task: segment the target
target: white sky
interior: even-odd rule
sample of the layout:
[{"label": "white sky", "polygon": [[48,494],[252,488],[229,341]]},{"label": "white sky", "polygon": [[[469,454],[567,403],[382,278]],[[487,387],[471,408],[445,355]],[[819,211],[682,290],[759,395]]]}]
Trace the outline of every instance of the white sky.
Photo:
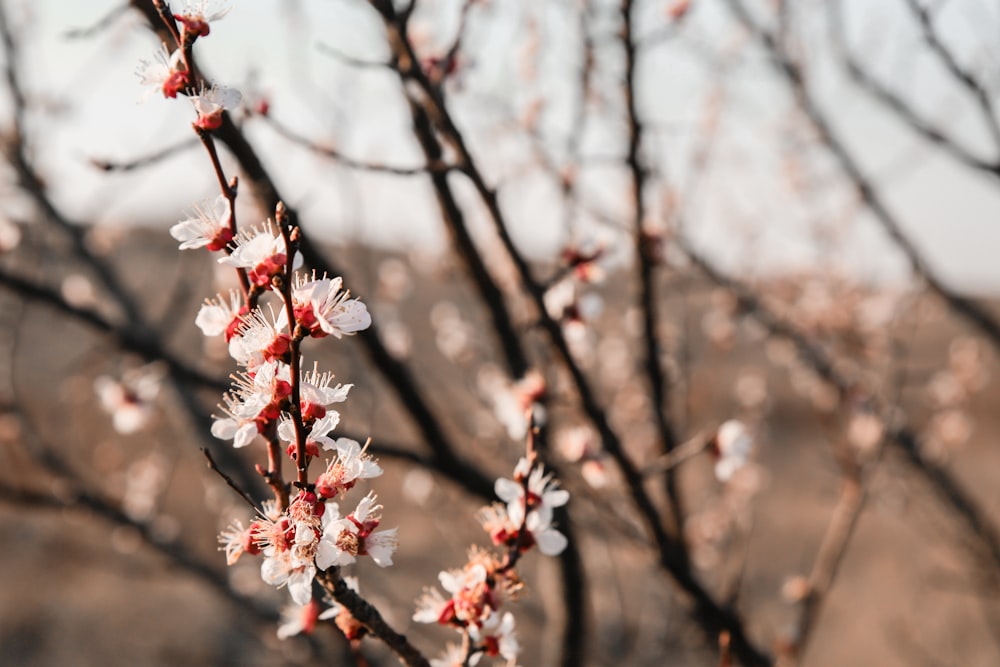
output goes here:
[{"label": "white sky", "polygon": [[[787,146],[798,140],[788,129],[787,94],[759,53],[730,49],[737,40],[717,0],[697,0],[683,42],[653,52],[640,60],[640,111],[654,130],[646,147],[651,156],[670,165],[672,179],[687,182],[686,159],[697,148],[708,84],[705,66],[691,54],[694,47],[740,53],[725,91],[728,104],[713,162],[715,169],[690,205],[689,227],[698,242],[734,270],[753,271],[820,264],[869,280],[903,276],[903,262],[868,215],[844,216],[848,194],[825,191],[838,170],[825,154],[809,154],[800,169],[819,183],[806,199],[787,189]],[[189,137],[192,113],[186,101],[150,96],[146,102],[134,72],[140,58],[150,58],[157,44],[132,16],[94,39],[65,40],[64,31],[90,24],[117,5],[119,0],[4,0],[27,54],[25,72],[32,101],[45,105],[47,116],[34,118],[30,134],[58,199],[77,218],[116,223],[170,224],[195,202],[215,193],[206,157],[198,149],[145,171],[107,176],[86,164],[90,157],[122,159],[143,155]],[[273,100],[273,114],[296,130],[363,160],[404,165],[420,164],[396,81],[390,73],[347,69],[319,52],[321,41],[363,59],[385,58],[382,24],[362,0],[234,0],[232,10],[197,47],[201,64],[221,83],[243,88],[251,71]],[[503,179],[502,197],[516,240],[532,255],[550,254],[565,237],[553,187],[535,171],[512,179],[527,158],[524,138],[497,130],[509,115],[521,113],[540,93],[550,98],[540,128],[555,146],[564,143],[575,82],[574,31],[558,1],[495,0],[469,23],[469,51],[475,67],[450,99],[490,178]],[[921,143],[846,81],[818,55],[816,91],[837,128],[883,187],[888,202],[949,285],[977,291],[1000,289],[1000,180],[974,174]],[[337,169],[276,137],[272,130],[252,122],[247,128],[286,198],[302,212],[306,229],[330,239],[357,237],[383,244],[440,246],[444,238],[426,179],[362,176]],[[900,11],[901,0],[870,3],[852,1],[850,40],[873,69],[916,98],[929,117],[948,119],[945,127],[988,157],[993,155],[974,110],[928,59],[915,57],[918,35]],[[996,73],[997,57],[979,46],[1000,32],[997,9],[986,2],[956,0],[941,17],[946,36],[977,71]],[[598,73],[610,112],[590,125],[583,144],[590,154],[622,155],[622,136],[613,119],[619,91],[610,66]],[[583,180],[589,196],[612,212],[626,212],[621,170],[593,169]],[[536,15],[542,55],[538,79],[521,86],[525,13]],[[414,26],[431,43],[445,43],[455,23],[444,19]],[[640,34],[660,24],[664,0],[646,0]],[[621,55],[612,43],[598,48],[601,61],[614,64]],[[446,17],[455,1],[423,0]],[[821,41],[824,25],[817,18],[808,36]],[[817,226],[835,240],[817,244]],[[812,11],[823,4],[804,0],[800,7]],[[1,96],[0,112],[5,119],[10,101]],[[602,22],[612,34],[614,15]]]}]

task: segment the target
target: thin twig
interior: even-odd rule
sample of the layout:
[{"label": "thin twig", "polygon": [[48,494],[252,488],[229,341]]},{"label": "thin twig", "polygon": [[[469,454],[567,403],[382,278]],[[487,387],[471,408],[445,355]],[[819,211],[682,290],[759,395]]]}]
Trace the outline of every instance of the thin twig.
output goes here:
[{"label": "thin twig", "polygon": [[384,642],[399,658],[407,667],[430,667],[430,664],[420,651],[409,642],[405,636],[398,633],[388,624],[376,607],[352,590],[339,575],[338,568],[331,568],[325,571],[317,573],[316,579],[324,589],[338,602],[347,608],[353,618],[364,625],[372,635]]},{"label": "thin twig", "polygon": [[918,114],[913,105],[909,103],[870,73],[858,59],[850,52],[844,32],[844,25],[842,0],[835,0],[827,3],[831,37],[834,49],[851,78],[864,90],[893,113],[912,130],[931,143],[939,147],[958,161],[972,168],[1000,177],[1000,160],[986,160],[972,153],[940,129],[936,128]]},{"label": "thin twig", "polygon": [[209,468],[223,479],[228,486],[232,489],[257,512],[261,512],[260,508],[251,496],[234,481],[231,477],[221,470],[207,448],[200,449],[207,460]]},{"label": "thin twig", "polygon": [[349,168],[362,171],[402,176],[408,176],[421,175],[430,172],[441,172],[445,173],[455,170],[456,166],[448,164],[442,160],[431,162],[424,166],[414,167],[403,167],[362,162],[349,157],[338,151],[310,140],[295,132],[269,114],[260,117],[269,126],[285,138],[316,153],[333,160]]}]

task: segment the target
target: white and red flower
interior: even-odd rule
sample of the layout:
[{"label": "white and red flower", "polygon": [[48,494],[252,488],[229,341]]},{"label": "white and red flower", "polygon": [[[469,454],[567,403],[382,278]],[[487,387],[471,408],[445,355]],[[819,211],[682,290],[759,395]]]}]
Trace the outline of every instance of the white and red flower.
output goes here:
[{"label": "white and red flower", "polygon": [[246,447],[270,423],[279,419],[281,412],[291,393],[291,382],[289,368],[283,364],[274,362],[262,364],[253,374],[243,373],[236,376],[234,389],[223,396],[225,417],[217,417],[211,428],[212,435],[220,439],[227,440],[232,439],[236,448]]},{"label": "white and red flower", "polygon": [[375,532],[382,518],[376,514],[383,506],[376,504],[376,496],[371,492],[360,501],[355,511],[342,518],[330,521],[324,520],[324,530],[316,552],[316,562],[320,569],[325,570],[332,566],[341,566],[354,563],[359,555],[369,555],[375,563],[381,567],[392,566],[392,555],[398,544],[396,528]]},{"label": "white and red flower", "polygon": [[313,337],[319,338],[331,335],[340,338],[368,328],[371,324],[371,317],[364,303],[357,299],[349,299],[350,292],[343,289],[343,282],[341,277],[314,279],[308,279],[298,276],[292,295],[296,321]]},{"label": "white and red flower", "polygon": [[[269,286],[273,277],[284,275],[287,259],[287,248],[282,236],[269,220],[261,226],[242,230],[235,238],[233,250],[230,255],[219,258],[218,262],[238,269],[245,269],[252,284],[264,287]],[[301,264],[301,256],[296,254],[294,264]]]},{"label": "white and red flower", "polygon": [[234,89],[222,86],[213,86],[209,88],[202,88],[200,92],[190,98],[198,115],[194,125],[198,129],[209,131],[217,129],[222,126],[222,115],[224,111],[237,108],[243,98],[240,92]]},{"label": "white and red flower", "polygon": [[480,651],[473,655],[469,662],[470,665],[476,665],[482,655],[490,657],[502,657],[510,661],[516,660],[520,647],[514,632],[515,619],[509,611],[501,616],[498,612],[494,612],[482,625],[470,625],[469,630],[470,637]]},{"label": "white and red flower", "polygon": [[189,0],[181,12],[174,13],[174,17],[181,25],[181,41],[187,43],[199,37],[204,37],[210,34],[210,23],[223,18],[232,8],[225,3],[212,0]]},{"label": "white and red flower", "polygon": [[357,442],[348,438],[338,438],[334,445],[337,451],[337,457],[330,461],[325,472],[316,479],[316,493],[322,498],[332,498],[338,495],[343,495],[355,486],[358,480],[375,478],[382,474],[382,468],[366,453],[367,445],[363,447]]},{"label": "white and red flower", "polygon": [[228,304],[220,294],[213,300],[206,300],[200,309],[196,318],[195,323],[205,336],[211,337],[225,334],[226,341],[230,342],[237,332],[248,312],[242,296],[237,290],[231,290]]},{"label": "white and red flower", "polygon": [[166,44],[163,44],[156,54],[153,61],[140,60],[136,73],[143,85],[156,86],[166,98],[174,98],[191,83],[189,73],[183,59],[183,52],[179,49],[172,53],[168,51]]},{"label": "white and red flower", "polygon": [[219,195],[215,200],[195,206],[191,217],[176,224],[171,227],[170,233],[173,238],[181,242],[179,247],[181,250],[205,247],[211,251],[217,251],[225,248],[234,236],[230,227],[231,215],[231,203],[224,195]]}]

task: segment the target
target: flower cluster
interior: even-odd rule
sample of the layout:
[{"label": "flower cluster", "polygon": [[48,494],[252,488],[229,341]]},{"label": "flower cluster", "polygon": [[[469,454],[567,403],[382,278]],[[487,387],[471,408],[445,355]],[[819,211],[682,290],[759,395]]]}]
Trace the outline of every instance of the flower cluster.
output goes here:
[{"label": "flower cluster", "polygon": [[172,30],[178,43],[173,50],[164,43],[151,60],[141,60],[136,72],[142,84],[151,87],[150,92],[160,91],[165,98],[176,98],[179,94],[189,96],[197,115],[194,125],[197,130],[209,131],[221,128],[223,111],[236,108],[242,101],[242,95],[236,90],[222,86],[207,86],[196,82],[188,59],[195,41],[210,34],[210,23],[222,18],[229,12],[229,6],[220,5],[212,8],[213,0],[200,0],[188,3],[181,11],[172,14],[173,24]]},{"label": "flower cluster", "polygon": [[[342,289],[342,279],[295,275],[291,282],[284,279],[297,266],[296,253],[288,246],[291,236],[269,223],[231,235],[219,262],[234,267],[247,278],[247,294],[234,293],[204,302],[195,321],[206,336],[226,336],[230,355],[240,368],[212,426],[212,434],[242,449],[262,440],[268,451],[271,468],[263,473],[276,490],[276,502],[246,527],[237,521],[219,536],[230,565],[244,554],[261,555],[261,579],[277,587],[287,587],[294,603],[304,607],[312,603],[312,587],[317,571],[350,564],[367,555],[380,567],[390,566],[396,545],[396,530],[378,530],[381,506],[372,492],[359,501],[354,511],[343,513],[336,499],[342,498],[361,480],[378,477],[383,471],[360,443],[345,437],[331,437],[341,418],[334,406],[347,400],[352,384],[333,383],[334,374],[318,370],[303,371],[299,348],[303,339],[351,335],[371,324],[365,305]],[[171,230],[183,248],[214,248],[209,240],[221,238],[222,220],[218,224],[190,225],[186,220]],[[299,470],[298,493],[292,499],[280,477],[280,455],[285,454]],[[310,483],[307,473],[310,461],[329,454],[325,470]],[[281,313],[248,302],[261,301],[268,292],[277,295]],[[219,204],[199,210],[230,210]]]},{"label": "flower cluster", "polygon": [[[301,348],[305,339],[351,336],[372,324],[366,305],[349,294],[341,278],[297,273],[302,261],[297,249],[300,231],[292,224],[282,203],[276,207],[275,218],[254,226],[238,226],[235,219],[236,181],[226,180],[211,134],[224,124],[224,111],[240,104],[241,94],[229,88],[205,85],[190,63],[194,42],[211,34],[210,23],[223,17],[229,9],[210,0],[189,0],[184,8],[173,12],[164,0],[153,0],[175,41],[175,51],[164,45],[154,62],[142,62],[138,72],[144,84],[156,86],[165,97],[188,96],[198,116],[192,126],[208,149],[222,193],[213,200],[195,206],[191,215],[169,229],[182,250],[202,249],[219,254],[218,263],[233,268],[242,287],[203,303],[194,322],[207,337],[224,336],[230,355],[239,368],[212,424],[211,434],[241,449],[261,445],[268,465],[255,467],[274,493],[248,525],[235,520],[218,537],[230,566],[244,556],[259,556],[261,580],[275,587],[287,589],[293,603],[278,631],[279,638],[310,631],[318,621],[330,618],[351,638],[361,637],[362,627],[346,609],[314,601],[313,591],[317,573],[347,566],[366,556],[381,567],[391,566],[397,543],[396,529],[380,529],[382,507],[371,491],[350,510],[342,507],[343,498],[360,482],[383,474],[364,446],[351,439],[332,435],[341,418],[335,406],[346,401],[353,385],[334,383],[334,373],[306,369]],[[118,388],[105,381],[106,403],[129,403],[129,397],[111,396]],[[293,482],[284,478],[281,464],[289,458],[296,472]],[[310,474],[310,462],[325,456],[325,467],[313,478]],[[328,588],[336,584],[338,571],[319,580]],[[129,428],[140,420],[134,416],[120,419]]]},{"label": "flower cluster", "polygon": [[502,657],[511,664],[516,660],[519,646],[514,629],[514,616],[509,612],[501,612],[502,603],[515,598],[522,585],[514,568],[521,555],[536,546],[545,555],[556,556],[567,547],[567,539],[553,525],[554,509],[567,504],[569,495],[535,460],[529,449],[529,456],[521,459],[515,468],[514,479],[500,478],[495,482],[495,493],[504,502],[481,508],[478,518],[494,544],[505,551],[499,555],[474,547],[469,553],[468,561],[462,568],[439,572],[439,582],[447,595],[435,588],[428,588],[417,602],[414,621],[452,626],[464,634],[463,649],[450,644],[444,656],[431,663],[439,666],[476,665],[484,657]]},{"label": "flower cluster", "polygon": [[[334,406],[347,400],[352,384],[333,383],[334,375],[317,368],[304,372],[298,350],[303,339],[350,335],[367,327],[371,321],[364,303],[348,297],[340,278],[295,276],[288,288],[283,277],[297,265],[294,251],[287,246],[288,234],[280,234],[271,223],[233,235],[220,262],[244,272],[252,289],[275,293],[281,303],[280,315],[259,305],[249,308],[246,297],[237,291],[204,303],[195,321],[206,336],[225,335],[231,356],[240,368],[212,426],[212,434],[242,449],[262,440],[267,448],[272,468],[264,473],[272,485],[278,483],[276,502],[246,527],[236,521],[219,537],[231,565],[244,554],[261,555],[261,578],[270,585],[287,587],[294,603],[304,607],[312,603],[312,584],[318,570],[351,564],[360,556],[370,556],[378,566],[390,566],[396,545],[396,530],[378,530],[381,506],[372,492],[359,501],[354,511],[343,513],[338,502],[361,480],[377,478],[383,471],[367,452],[367,447],[349,438],[331,436],[341,417]],[[273,454],[286,455],[299,470],[299,493],[288,500]],[[218,237],[217,225],[196,233],[184,226],[184,234],[174,233],[183,247],[212,247],[203,240]],[[310,483],[307,472],[311,460],[328,454],[325,470]]]},{"label": "flower cluster", "polygon": [[[365,305],[342,289],[342,279],[294,275],[294,281],[283,280],[297,266],[296,253],[288,245],[289,234],[279,232],[271,222],[233,235],[219,261],[235,268],[248,278],[246,296],[236,292],[204,302],[195,321],[206,336],[225,336],[231,356],[240,368],[212,426],[212,434],[242,449],[262,440],[267,449],[271,468],[262,472],[276,491],[276,501],[247,526],[235,521],[219,538],[230,565],[246,554],[261,556],[261,577],[267,584],[287,588],[300,613],[301,629],[308,630],[326,615],[313,603],[313,581],[318,571],[350,564],[367,555],[380,567],[390,566],[396,546],[396,530],[378,530],[381,508],[372,492],[359,501],[354,511],[342,512],[339,502],[359,481],[378,477],[383,471],[360,443],[346,437],[331,437],[341,418],[334,406],[347,400],[352,384],[333,383],[334,374],[317,369],[303,371],[299,348],[303,339],[350,335],[367,327],[371,322]],[[205,239],[218,237],[218,226],[205,226],[203,232],[187,227],[175,235],[184,247],[213,248]],[[298,492],[292,499],[280,477],[280,455],[285,454],[299,471]],[[277,295],[281,314],[258,304],[250,309],[251,294],[262,300],[259,290]],[[325,469],[310,483],[307,470],[312,459],[328,455]],[[291,624],[284,623],[279,633],[288,637]]]}]

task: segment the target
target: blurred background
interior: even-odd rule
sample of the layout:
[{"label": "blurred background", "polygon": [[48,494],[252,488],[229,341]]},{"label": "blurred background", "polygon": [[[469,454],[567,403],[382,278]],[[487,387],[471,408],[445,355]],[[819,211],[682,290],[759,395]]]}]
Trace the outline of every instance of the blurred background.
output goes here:
[{"label": "blurred background", "polygon": [[[573,499],[560,522],[574,547],[557,560],[531,552],[520,567],[527,587],[514,611],[526,666],[623,664],[994,665],[1000,649],[995,360],[1000,338],[995,254],[1000,245],[1000,121],[996,116],[999,8],[982,0],[769,0],[414,0],[237,0],[174,5],[173,11],[230,9],[193,48],[205,81],[238,89],[243,99],[215,134],[224,171],[240,180],[236,211],[241,226],[259,223],[283,200],[303,231],[306,265],[339,276],[371,309],[374,328],[352,339],[314,341],[305,353],[353,387],[338,433],[372,442],[387,475],[371,483],[385,505],[384,525],[401,529],[395,567],[357,567],[362,593],[431,658],[458,635],[411,621],[414,601],[442,569],[462,566],[469,545],[489,542],[474,516],[524,451],[524,401],[545,409],[542,451]],[[332,626],[286,641],[274,635],[285,594],[263,583],[253,560],[226,569],[215,535],[249,508],[207,466],[202,447],[255,499],[268,492],[254,471],[262,452],[234,449],[207,431],[234,366],[220,340],[202,338],[193,321],[202,301],[236,284],[206,251],[180,251],[166,230],[220,190],[186,98],[167,99],[135,74],[166,38],[151,2],[0,1],[4,81],[0,89],[0,517],[6,549],[0,559],[0,665],[397,664],[375,639],[353,650]],[[730,479],[714,475],[716,428],[734,418],[754,434],[753,456]]]}]

